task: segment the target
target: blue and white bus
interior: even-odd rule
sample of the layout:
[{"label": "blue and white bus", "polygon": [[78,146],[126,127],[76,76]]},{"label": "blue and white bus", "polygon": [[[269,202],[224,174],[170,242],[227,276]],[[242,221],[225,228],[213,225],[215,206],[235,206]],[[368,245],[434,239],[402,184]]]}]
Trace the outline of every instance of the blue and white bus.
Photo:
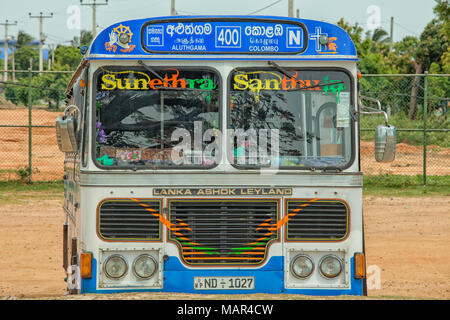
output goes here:
[{"label": "blue and white bus", "polygon": [[[286,293],[313,295],[366,295],[364,229],[362,209],[362,176],[359,152],[359,114],[364,113],[383,113],[380,108],[362,108],[358,91],[357,51],[348,34],[337,26],[319,21],[269,16],[172,16],[118,22],[103,30],[93,41],[68,86],[65,112],[56,120],[59,148],[66,153],[64,183],[65,188],[64,267],[68,275],[68,290],[72,293],[105,293],[139,291],[223,294]],[[388,124],[377,128],[376,153],[378,161],[391,161],[395,152],[395,129]]]}]

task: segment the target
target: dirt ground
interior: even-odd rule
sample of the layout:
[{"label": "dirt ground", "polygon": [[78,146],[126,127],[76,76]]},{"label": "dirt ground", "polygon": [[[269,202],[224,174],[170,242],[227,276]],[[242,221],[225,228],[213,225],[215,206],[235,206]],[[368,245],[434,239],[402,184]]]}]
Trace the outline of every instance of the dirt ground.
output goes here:
[{"label": "dirt ground", "polygon": [[[57,145],[55,128],[47,128],[32,128],[32,166],[33,170],[32,175],[35,180],[47,180],[62,179],[63,171],[64,153],[60,152]],[[16,170],[22,168],[28,167],[28,163],[29,145],[28,140],[29,132],[28,128],[20,127],[0,127],[0,144],[2,147],[0,151],[0,179],[17,179]],[[10,125],[21,126],[28,125],[28,109],[17,108],[15,109],[0,109],[0,125]],[[56,118],[62,114],[62,112],[51,112],[40,109],[34,109],[32,112],[32,125],[41,126],[54,126]]]},{"label": "dirt ground", "polygon": [[[361,141],[361,161],[363,172],[367,174],[392,174],[415,175],[423,173],[423,148],[419,146],[414,146],[398,142],[396,158],[393,163],[376,163],[374,156],[374,142]],[[32,128],[32,164],[34,180],[48,180],[61,179],[63,172],[64,153],[60,152],[57,146],[55,128]],[[0,179],[17,179],[16,169],[28,167],[28,128],[0,128],[0,143],[2,147],[0,151]],[[428,146],[427,151],[427,175],[450,175],[450,149],[441,150],[435,146]],[[0,125],[28,125],[28,109],[19,108],[0,109]],[[53,126],[57,118],[62,112],[52,112],[42,109],[32,109],[32,125]]]},{"label": "dirt ground", "polygon": [[[450,231],[450,197],[411,198],[395,197],[382,198],[369,196],[364,198],[364,209],[366,232],[367,265],[369,269],[369,297],[376,298],[384,297],[391,298],[403,297],[417,299],[425,298],[438,299],[450,299]],[[61,207],[62,199],[54,200],[35,200],[14,204],[0,205],[0,299],[46,298],[97,299],[98,295],[73,296],[65,297],[65,275],[62,268],[62,224],[65,218]],[[176,294],[141,294],[107,295],[101,296],[102,299],[186,299],[199,298],[198,295]],[[293,299],[285,295],[258,295],[253,298],[276,299]],[[218,298],[212,295],[199,297],[206,299]],[[253,299],[251,294],[241,299]],[[380,280],[378,290],[376,279]]]}]

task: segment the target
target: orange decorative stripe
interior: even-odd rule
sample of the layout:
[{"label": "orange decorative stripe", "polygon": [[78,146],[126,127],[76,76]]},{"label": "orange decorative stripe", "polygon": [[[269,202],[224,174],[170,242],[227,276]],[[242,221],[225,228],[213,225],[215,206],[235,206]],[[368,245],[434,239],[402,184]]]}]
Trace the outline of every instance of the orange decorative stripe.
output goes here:
[{"label": "orange decorative stripe", "polygon": [[184,257],[186,255],[196,255],[203,254],[205,255],[209,253],[203,252],[185,252],[183,253]]},{"label": "orange decorative stripe", "polygon": [[146,210],[152,213],[152,215],[153,215],[158,218],[160,222],[166,226],[169,230],[173,231],[177,231],[185,229],[186,230],[192,231],[192,230],[188,225],[184,223],[182,225],[184,226],[172,224],[170,221],[165,218],[157,211],[151,208],[147,205],[143,203],[142,203],[137,199],[133,198],[131,199],[144,207],[146,207]]},{"label": "orange decorative stripe", "polygon": [[255,230],[257,231],[265,228],[269,231],[277,231],[289,221],[291,217],[294,217],[297,213],[301,211],[303,207],[307,207],[308,206],[312,203],[319,200],[319,199],[315,198],[317,199],[312,199],[307,203],[300,205],[301,208],[294,209],[293,211],[294,212],[287,215],[280,220],[279,220],[274,224],[269,224],[265,222],[261,223],[257,229]]}]

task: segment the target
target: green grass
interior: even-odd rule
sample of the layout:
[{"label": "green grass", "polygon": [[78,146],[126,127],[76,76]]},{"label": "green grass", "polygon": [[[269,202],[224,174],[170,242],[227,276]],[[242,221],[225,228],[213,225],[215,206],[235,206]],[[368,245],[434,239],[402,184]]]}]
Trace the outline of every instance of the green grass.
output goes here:
[{"label": "green grass", "polygon": [[[401,112],[389,116],[389,123],[399,129],[397,132],[397,143],[405,143],[417,146],[423,146],[423,131],[410,132],[406,131],[401,131],[401,129],[423,129],[423,119],[409,120],[408,116]],[[384,123],[384,118],[380,116],[365,116],[361,118],[360,127],[364,129],[374,129],[370,131],[361,131],[361,137],[363,140],[372,141],[374,138],[374,134],[376,126]],[[450,135],[446,132],[429,132],[427,135],[427,145],[433,145],[438,146],[444,149],[450,147]],[[447,121],[443,118],[437,119],[431,115],[427,124],[427,129],[449,129],[450,125],[450,117]]]},{"label": "green grass", "polygon": [[62,180],[58,181],[38,182],[28,183],[17,180],[13,181],[0,181],[0,205],[17,204],[25,203],[31,199],[63,199],[64,185]]},{"label": "green grass", "polygon": [[408,197],[431,196],[450,196],[450,176],[427,176],[427,186],[423,185],[423,175],[412,176],[392,175],[379,175],[377,176],[364,176],[363,189],[363,195],[388,196],[404,196]]},{"label": "green grass", "polygon": [[15,192],[13,193],[22,192],[50,192],[55,193],[64,191],[64,185],[62,180],[26,183],[16,180],[18,181],[0,181],[0,193],[7,192]]},{"label": "green grass", "polygon": [[[427,185],[423,187],[423,179],[421,175],[413,176],[387,175],[379,175],[377,176],[364,176],[363,189],[363,195],[380,196],[384,197],[395,196],[413,197],[440,196],[450,196],[450,176],[427,176]],[[64,185],[62,180],[41,182],[27,183],[18,181],[0,181],[0,205],[5,204],[22,203],[30,199],[60,199],[63,197]]]}]

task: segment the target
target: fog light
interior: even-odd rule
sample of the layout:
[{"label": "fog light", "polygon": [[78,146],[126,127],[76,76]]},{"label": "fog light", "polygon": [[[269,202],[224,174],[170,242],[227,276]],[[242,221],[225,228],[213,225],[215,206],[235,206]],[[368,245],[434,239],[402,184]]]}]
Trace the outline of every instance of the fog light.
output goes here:
[{"label": "fog light", "polygon": [[144,279],[148,279],[154,275],[157,269],[157,264],[155,260],[152,256],[148,255],[140,255],[142,256],[137,257],[135,261],[134,260],[133,268],[135,275],[139,278]]},{"label": "fog light", "polygon": [[106,260],[104,270],[107,277],[113,279],[119,279],[123,277],[126,273],[128,269],[128,266],[125,260],[122,256],[118,255],[112,255]]},{"label": "fog light", "polygon": [[319,264],[319,266],[321,274],[328,278],[333,278],[337,277],[341,272],[342,270],[342,263],[338,257],[331,255],[329,255],[322,258]]},{"label": "fog light", "polygon": [[314,269],[314,265],[312,261],[308,256],[304,255],[298,255],[294,260],[291,265],[291,268],[294,275],[295,276],[302,279],[306,278],[311,275]]}]

